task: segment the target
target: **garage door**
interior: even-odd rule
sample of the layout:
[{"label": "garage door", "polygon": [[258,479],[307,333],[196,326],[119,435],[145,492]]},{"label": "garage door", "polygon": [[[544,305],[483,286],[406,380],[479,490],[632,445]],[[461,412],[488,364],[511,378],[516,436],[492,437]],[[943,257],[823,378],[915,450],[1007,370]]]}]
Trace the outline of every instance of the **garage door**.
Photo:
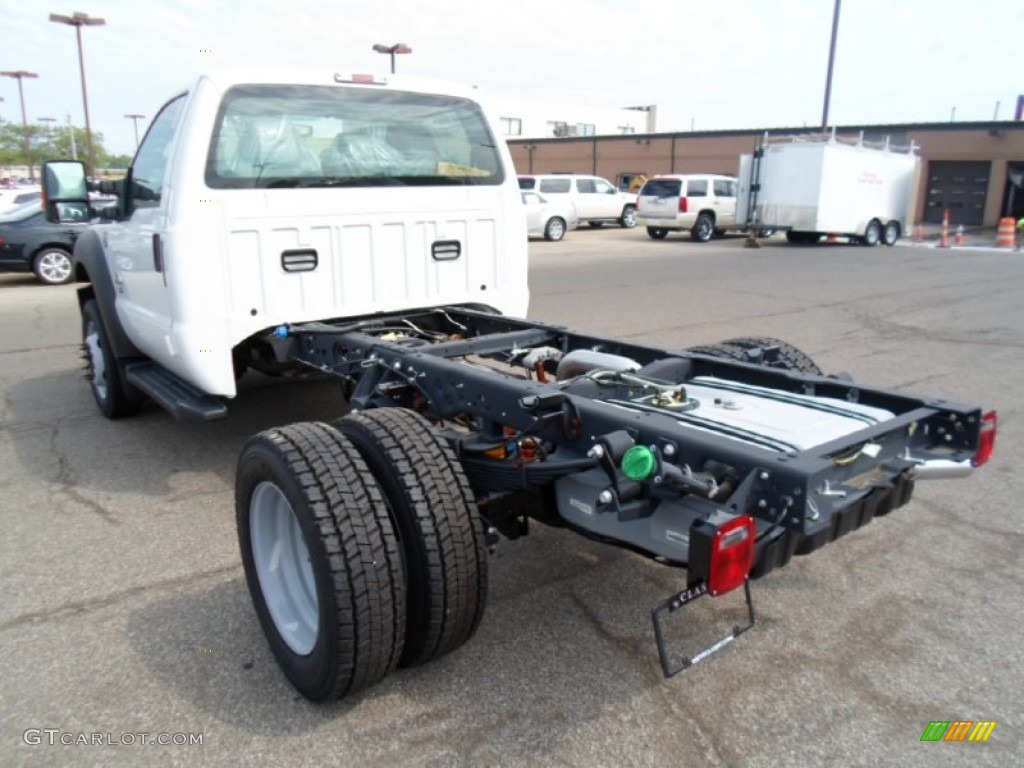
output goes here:
[{"label": "garage door", "polygon": [[987,194],[991,162],[966,162],[941,161],[928,163],[928,183],[925,222],[941,223],[945,209],[949,210],[951,224],[978,225],[982,223]]}]

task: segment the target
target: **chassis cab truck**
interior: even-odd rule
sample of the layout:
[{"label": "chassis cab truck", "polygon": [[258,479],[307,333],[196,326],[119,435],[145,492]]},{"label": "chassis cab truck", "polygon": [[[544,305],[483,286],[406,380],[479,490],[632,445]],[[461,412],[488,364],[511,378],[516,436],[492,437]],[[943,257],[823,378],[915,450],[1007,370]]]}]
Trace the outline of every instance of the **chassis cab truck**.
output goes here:
[{"label": "chassis cab truck", "polygon": [[[846,376],[827,377],[808,355],[780,340],[750,335],[685,350],[622,342],[527,319],[526,230],[519,188],[507,148],[475,89],[377,75],[273,69],[210,73],[170,99],[154,119],[123,182],[103,187],[119,199],[78,241],[74,256],[88,380],[99,410],[112,419],[130,416],[151,400],[180,419],[206,421],[224,417],[247,368],[269,374],[302,371],[338,378],[352,411],[338,422],[283,425],[251,437],[237,461],[235,512],[242,560],[254,606],[274,656],[294,687],[311,700],[338,699],[378,681],[396,667],[425,663],[466,643],[482,620],[487,593],[487,556],[500,537],[522,537],[533,519],[634,551],[684,572],[679,590],[651,609],[661,670],[668,677],[718,651],[755,623],[750,582],[906,504],[918,479],[967,476],[992,454],[997,417],[978,408],[855,384]],[[690,656],[665,646],[662,624],[691,601],[743,589],[750,622]],[[55,161],[43,169],[48,215],[88,202],[82,164]]]}]

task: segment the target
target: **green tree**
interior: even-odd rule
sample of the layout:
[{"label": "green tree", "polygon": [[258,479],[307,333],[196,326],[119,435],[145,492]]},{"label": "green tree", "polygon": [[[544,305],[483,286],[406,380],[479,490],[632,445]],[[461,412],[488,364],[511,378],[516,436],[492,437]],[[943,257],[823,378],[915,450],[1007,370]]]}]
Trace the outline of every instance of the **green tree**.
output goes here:
[{"label": "green tree", "polygon": [[[87,142],[84,127],[48,123],[46,124],[29,124],[28,131],[33,164],[37,167],[48,160],[76,158],[87,162]],[[27,166],[28,159],[25,154],[23,126],[19,123],[3,121],[0,125],[0,167],[19,166]],[[97,168],[109,168],[111,158],[103,145],[103,134],[93,131],[92,136]]]}]

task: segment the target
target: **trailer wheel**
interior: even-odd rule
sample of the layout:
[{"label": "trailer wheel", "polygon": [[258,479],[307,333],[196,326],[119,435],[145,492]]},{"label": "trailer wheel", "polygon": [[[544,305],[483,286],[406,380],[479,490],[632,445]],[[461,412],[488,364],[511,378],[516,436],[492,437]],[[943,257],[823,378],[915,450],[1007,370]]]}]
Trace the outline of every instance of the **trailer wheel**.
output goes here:
[{"label": "trailer wheel", "polygon": [[135,415],[141,409],[142,403],[141,399],[130,396],[123,381],[117,359],[112,348],[95,299],[88,299],[82,306],[82,348],[86,374],[94,399],[103,415],[110,419],[116,419]]},{"label": "trailer wheel", "polygon": [[804,373],[818,375],[823,375],[823,372],[811,357],[796,347],[784,341],[770,337],[740,337],[727,340],[721,343],[739,347],[745,350],[754,350],[769,347],[778,347],[776,366],[794,370]]},{"label": "trailer wheel", "polygon": [[862,244],[869,247],[877,246],[881,239],[882,235],[882,228],[880,223],[876,219],[869,222],[861,239]]},{"label": "trailer wheel", "polygon": [[889,221],[882,230],[882,242],[887,246],[892,246],[897,242],[901,235],[901,229],[899,223],[895,221]]},{"label": "trailer wheel", "polygon": [[700,212],[691,231],[691,238],[700,242],[709,242],[714,232],[714,215],[708,212]]},{"label": "trailer wheel", "polygon": [[414,412],[399,408],[383,408],[352,414],[337,422],[338,428],[357,448],[385,494],[405,559],[408,597],[405,645],[400,666],[410,666],[424,663],[459,648],[475,633],[484,612],[488,580],[484,526],[466,476],[451,446],[426,420]]},{"label": "trailer wheel", "polygon": [[393,669],[401,656],[406,612],[401,553],[384,498],[355,448],[338,431],[323,423],[301,423],[265,431],[248,440],[240,455],[236,478],[236,518],[243,565],[255,609],[271,649],[286,677],[303,696],[315,701],[338,699],[379,681]]},{"label": "trailer wheel", "polygon": [[646,229],[648,236],[652,239],[658,240],[665,239],[668,233],[668,228],[648,227]]}]

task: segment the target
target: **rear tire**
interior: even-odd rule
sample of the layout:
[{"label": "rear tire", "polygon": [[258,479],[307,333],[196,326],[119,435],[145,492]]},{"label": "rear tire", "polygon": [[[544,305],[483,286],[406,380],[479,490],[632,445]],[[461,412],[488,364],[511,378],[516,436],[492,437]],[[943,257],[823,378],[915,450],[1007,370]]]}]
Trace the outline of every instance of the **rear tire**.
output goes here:
[{"label": "rear tire", "polygon": [[[758,356],[756,350],[772,347],[779,349],[774,363],[759,363],[773,367],[779,367],[816,375],[823,375],[823,372],[810,356],[791,344],[771,337],[741,337],[725,340],[722,344],[736,346],[748,351],[748,361],[758,363]],[[754,352],[753,356],[749,355],[750,350]]]},{"label": "rear tire", "polygon": [[378,682],[394,669],[402,653],[405,624],[405,594],[401,552],[384,499],[355,448],[336,429],[321,423],[301,423],[262,432],[249,440],[240,455],[236,476],[236,517],[242,560],[254,606],[272,651],[286,677],[303,696],[314,701],[336,700]]},{"label": "rear tire", "polygon": [[701,345],[688,348],[684,351],[718,358],[734,360],[742,362],[753,362],[743,347],[730,343]]},{"label": "rear tire", "polygon": [[110,419],[116,419],[135,415],[141,409],[142,400],[128,394],[117,359],[114,354],[95,299],[88,299],[82,306],[82,348],[87,378],[95,401],[103,415]]},{"label": "rear tire", "polygon": [[652,239],[658,240],[665,239],[668,233],[668,228],[648,227],[646,229],[648,236]]},{"label": "rear tire", "polygon": [[566,232],[566,224],[564,220],[559,217],[552,217],[546,224],[544,230],[544,238],[549,241],[558,241],[562,240]]},{"label": "rear tire", "polygon": [[50,247],[42,250],[35,257],[33,261],[33,271],[39,280],[48,285],[60,285],[70,283],[73,278],[73,267],[70,254],[62,248]]},{"label": "rear tire", "polygon": [[901,235],[901,229],[899,223],[895,221],[889,221],[882,230],[882,242],[887,246],[893,246],[899,239]]},{"label": "rear tire", "polygon": [[337,422],[338,429],[355,445],[384,492],[404,554],[407,584],[407,616],[405,642],[400,667],[422,664],[457,649],[474,634],[482,618],[487,597],[488,569],[484,525],[467,478],[450,445],[425,419],[412,411],[399,408],[380,408],[352,414]]},{"label": "rear tire", "polygon": [[703,212],[698,215],[696,222],[691,230],[691,238],[699,242],[708,242],[712,238],[714,231],[714,218],[712,214],[707,212]]}]

